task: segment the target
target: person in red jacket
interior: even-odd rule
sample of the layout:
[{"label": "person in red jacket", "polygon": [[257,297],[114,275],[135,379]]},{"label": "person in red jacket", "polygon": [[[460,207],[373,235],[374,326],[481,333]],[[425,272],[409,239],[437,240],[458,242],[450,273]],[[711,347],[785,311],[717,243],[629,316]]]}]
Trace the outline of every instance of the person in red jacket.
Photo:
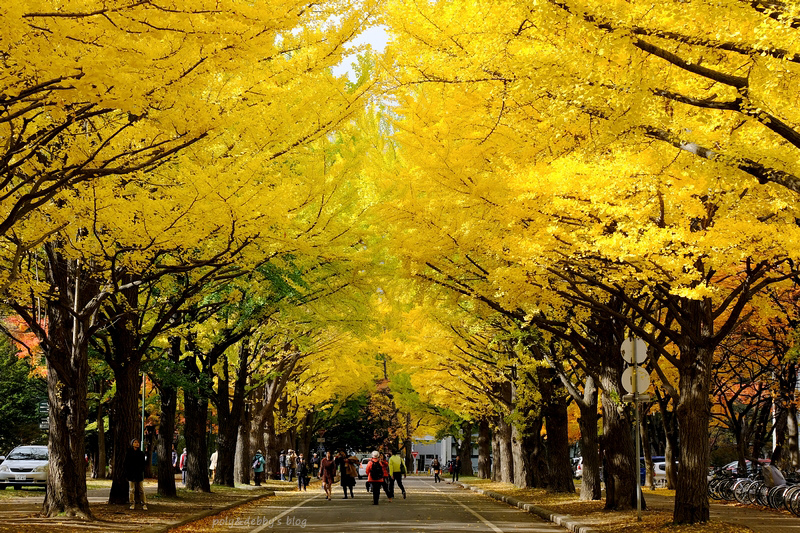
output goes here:
[{"label": "person in red jacket", "polygon": [[380,490],[382,487],[390,503],[392,500],[388,491],[388,487],[386,481],[388,477],[388,463],[381,461],[381,454],[377,451],[373,451],[371,460],[367,465],[366,470],[368,481],[371,485],[371,490],[373,497],[373,504],[378,505]]}]

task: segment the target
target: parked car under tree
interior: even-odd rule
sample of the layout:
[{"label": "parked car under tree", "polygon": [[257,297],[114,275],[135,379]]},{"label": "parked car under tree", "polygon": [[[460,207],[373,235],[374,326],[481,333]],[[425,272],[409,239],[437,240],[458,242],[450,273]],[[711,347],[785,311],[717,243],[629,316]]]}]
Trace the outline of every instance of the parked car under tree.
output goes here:
[{"label": "parked car under tree", "polygon": [[23,486],[46,486],[49,462],[47,446],[18,446],[11,451],[0,464],[0,489],[4,489],[9,486],[19,489]]}]

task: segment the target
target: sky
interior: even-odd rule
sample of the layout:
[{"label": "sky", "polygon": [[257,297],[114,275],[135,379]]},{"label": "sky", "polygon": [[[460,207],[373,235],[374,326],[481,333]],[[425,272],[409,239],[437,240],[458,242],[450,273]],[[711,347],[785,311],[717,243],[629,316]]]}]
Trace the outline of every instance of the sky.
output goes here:
[{"label": "sky", "polygon": [[[373,50],[378,53],[382,53],[388,41],[388,35],[386,31],[386,27],[381,25],[372,27],[366,30],[353,41],[353,45],[370,44]],[[338,76],[344,74],[348,74],[351,80],[355,82],[353,74],[352,64],[355,60],[355,55],[350,55],[345,57],[340,65],[333,69],[334,75]]]}]

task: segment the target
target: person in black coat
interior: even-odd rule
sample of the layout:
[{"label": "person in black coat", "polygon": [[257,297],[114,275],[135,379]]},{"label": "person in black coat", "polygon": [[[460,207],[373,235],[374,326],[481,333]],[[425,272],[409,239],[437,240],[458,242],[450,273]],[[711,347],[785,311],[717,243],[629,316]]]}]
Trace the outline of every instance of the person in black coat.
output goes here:
[{"label": "person in black coat", "polygon": [[127,452],[124,464],[124,469],[126,477],[129,483],[129,492],[130,510],[135,509],[135,496],[137,488],[141,495],[142,509],[147,511],[147,504],[143,484],[146,461],[146,456],[140,449],[140,444],[139,440],[134,438],[131,442],[131,447]]}]

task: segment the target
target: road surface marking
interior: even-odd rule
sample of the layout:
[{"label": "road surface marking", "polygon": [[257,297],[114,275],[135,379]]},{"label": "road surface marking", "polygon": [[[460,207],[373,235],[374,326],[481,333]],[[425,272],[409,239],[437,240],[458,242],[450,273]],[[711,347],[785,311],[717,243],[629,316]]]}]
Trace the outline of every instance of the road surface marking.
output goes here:
[{"label": "road surface marking", "polygon": [[462,507],[477,518],[488,527],[496,533],[503,533],[503,531],[485,518],[481,515],[472,509],[460,502],[455,499],[448,494],[442,491],[438,487],[432,486],[429,481],[427,484],[432,488]]},{"label": "road surface marking", "polygon": [[258,533],[269,527],[273,527],[277,522],[279,520],[296,509],[317,498],[322,496],[324,494],[318,494],[305,500],[293,507],[281,513],[269,520],[261,526],[255,529],[251,530],[251,533]]}]

